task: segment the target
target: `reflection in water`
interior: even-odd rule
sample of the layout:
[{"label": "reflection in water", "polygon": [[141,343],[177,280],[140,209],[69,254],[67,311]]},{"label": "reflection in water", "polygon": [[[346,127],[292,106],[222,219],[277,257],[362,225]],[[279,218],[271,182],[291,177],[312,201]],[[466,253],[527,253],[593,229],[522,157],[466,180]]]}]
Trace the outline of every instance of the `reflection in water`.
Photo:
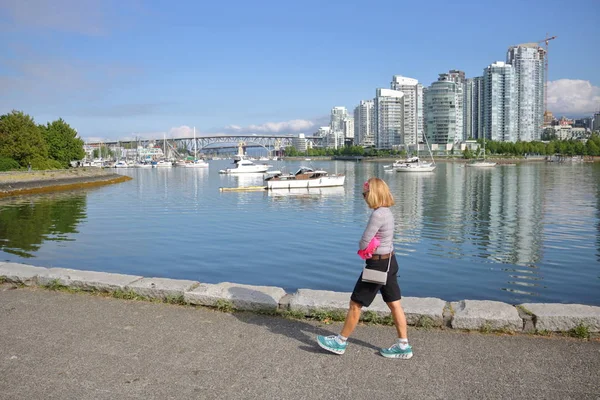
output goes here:
[{"label": "reflection in water", "polygon": [[[0,256],[19,263],[32,256],[39,265],[198,280],[209,283],[226,281],[282,287],[291,292],[299,288],[346,291],[353,285],[363,263],[356,255],[356,247],[370,213],[361,194],[363,181],[375,176],[385,179],[397,202],[393,209],[396,226],[395,246],[401,268],[400,277],[408,296],[433,297],[452,301],[462,299],[492,299],[516,304],[529,301],[600,304],[600,164],[558,165],[528,162],[512,167],[498,166],[487,170],[465,168],[461,163],[441,162],[432,174],[386,173],[381,162],[314,161],[314,167],[347,175],[344,187],[279,191],[220,192],[218,187],[264,186],[263,175],[224,175],[217,172],[231,162],[216,160],[206,169],[169,168],[147,169],[128,169],[118,172],[134,177],[132,181],[91,191],[22,199],[6,199],[0,202]],[[296,170],[304,161],[283,161],[287,170]]]},{"label": "reflection in water", "polygon": [[0,250],[26,258],[35,257],[34,253],[39,250],[43,241],[67,241],[72,240],[69,234],[77,233],[76,226],[86,218],[86,194],[61,193],[57,194],[29,197],[16,200],[12,199],[9,204],[7,198],[0,203]]}]

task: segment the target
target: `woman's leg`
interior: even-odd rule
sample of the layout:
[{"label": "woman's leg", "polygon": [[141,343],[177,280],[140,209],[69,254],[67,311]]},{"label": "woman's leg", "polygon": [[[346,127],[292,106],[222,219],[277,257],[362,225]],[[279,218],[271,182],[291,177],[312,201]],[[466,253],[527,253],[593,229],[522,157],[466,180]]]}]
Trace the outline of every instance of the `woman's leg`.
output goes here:
[{"label": "woman's leg", "polygon": [[352,300],[350,300],[349,308],[347,314],[342,331],[341,331],[340,335],[347,338],[351,335],[358,323],[360,318],[361,313],[362,305]]},{"label": "woman's leg", "polygon": [[403,309],[399,300],[387,303],[386,303],[390,309],[398,335],[398,338],[403,339],[407,339],[407,324],[405,315]]}]

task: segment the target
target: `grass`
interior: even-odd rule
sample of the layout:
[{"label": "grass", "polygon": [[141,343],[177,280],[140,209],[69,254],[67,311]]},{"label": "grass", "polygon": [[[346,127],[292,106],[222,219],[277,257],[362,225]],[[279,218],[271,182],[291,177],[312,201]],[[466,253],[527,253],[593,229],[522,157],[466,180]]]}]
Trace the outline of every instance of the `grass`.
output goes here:
[{"label": "grass", "polygon": [[184,305],[188,304],[185,301],[184,296],[185,295],[182,294],[178,295],[167,295],[163,300],[165,303],[179,305]]},{"label": "grass", "polygon": [[231,301],[222,299],[219,299],[215,304],[215,308],[219,311],[227,313],[231,313],[235,311],[235,309],[234,305]]},{"label": "grass", "polygon": [[590,337],[590,332],[589,327],[581,323],[569,331],[569,335],[572,337],[583,339],[589,339]]},{"label": "grass", "polygon": [[489,334],[493,332],[493,330],[490,323],[487,321],[479,328],[479,332],[485,334]]},{"label": "grass", "polygon": [[119,299],[130,300],[136,300],[145,301],[149,299],[145,296],[140,295],[130,289],[128,290],[116,289],[116,290],[110,293],[111,297]]},{"label": "grass", "polygon": [[345,320],[346,314],[345,312],[337,310],[329,311],[320,310],[314,311],[308,317],[327,324],[335,321],[339,322]]},{"label": "grass", "polygon": [[3,283],[7,282],[7,280],[5,276],[0,276],[0,284],[5,284]]},{"label": "grass", "polygon": [[425,315],[421,315],[415,326],[428,330],[434,327],[435,325],[434,320],[430,317]]}]

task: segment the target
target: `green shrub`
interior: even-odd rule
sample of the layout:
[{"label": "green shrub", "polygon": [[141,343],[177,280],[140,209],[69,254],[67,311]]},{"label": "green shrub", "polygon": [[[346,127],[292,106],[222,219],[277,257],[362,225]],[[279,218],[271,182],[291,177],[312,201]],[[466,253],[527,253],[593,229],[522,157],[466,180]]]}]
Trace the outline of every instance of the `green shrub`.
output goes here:
[{"label": "green shrub", "polygon": [[60,162],[55,160],[47,159],[35,158],[31,163],[32,169],[39,170],[47,170],[60,169],[64,169],[64,168]]},{"label": "green shrub", "polygon": [[10,158],[8,158],[0,157],[0,171],[5,171],[16,170],[20,168],[20,166],[18,162]]}]

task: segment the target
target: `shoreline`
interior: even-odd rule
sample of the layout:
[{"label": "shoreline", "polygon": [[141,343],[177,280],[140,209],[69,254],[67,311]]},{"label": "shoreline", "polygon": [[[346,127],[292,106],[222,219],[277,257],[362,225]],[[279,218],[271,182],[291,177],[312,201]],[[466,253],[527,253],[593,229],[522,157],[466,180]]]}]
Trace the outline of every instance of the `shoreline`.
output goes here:
[{"label": "shoreline", "polygon": [[32,171],[13,171],[0,173],[0,198],[32,194],[35,194],[94,187],[123,182],[131,180],[132,178],[99,168],[84,167],[62,170]]},{"label": "shoreline", "polygon": [[[293,317],[337,321],[344,320],[350,293],[307,289],[299,289],[294,293],[287,293],[282,288],[270,286],[256,286],[226,282],[211,284],[194,281],[58,268],[47,268],[9,262],[0,262],[0,283],[10,283],[15,285],[41,287],[46,289],[79,292],[106,293],[118,298],[157,301],[178,304],[211,307],[224,312],[248,311]],[[600,332],[600,307],[579,304],[539,303],[526,303],[513,305],[497,301],[477,300],[463,300],[451,302],[436,298],[403,297],[402,302],[408,325],[426,328],[439,328],[482,332],[519,333],[546,335],[553,333],[589,338]],[[379,295],[370,307],[363,309],[362,322],[389,324],[391,320],[390,311]]]}]

